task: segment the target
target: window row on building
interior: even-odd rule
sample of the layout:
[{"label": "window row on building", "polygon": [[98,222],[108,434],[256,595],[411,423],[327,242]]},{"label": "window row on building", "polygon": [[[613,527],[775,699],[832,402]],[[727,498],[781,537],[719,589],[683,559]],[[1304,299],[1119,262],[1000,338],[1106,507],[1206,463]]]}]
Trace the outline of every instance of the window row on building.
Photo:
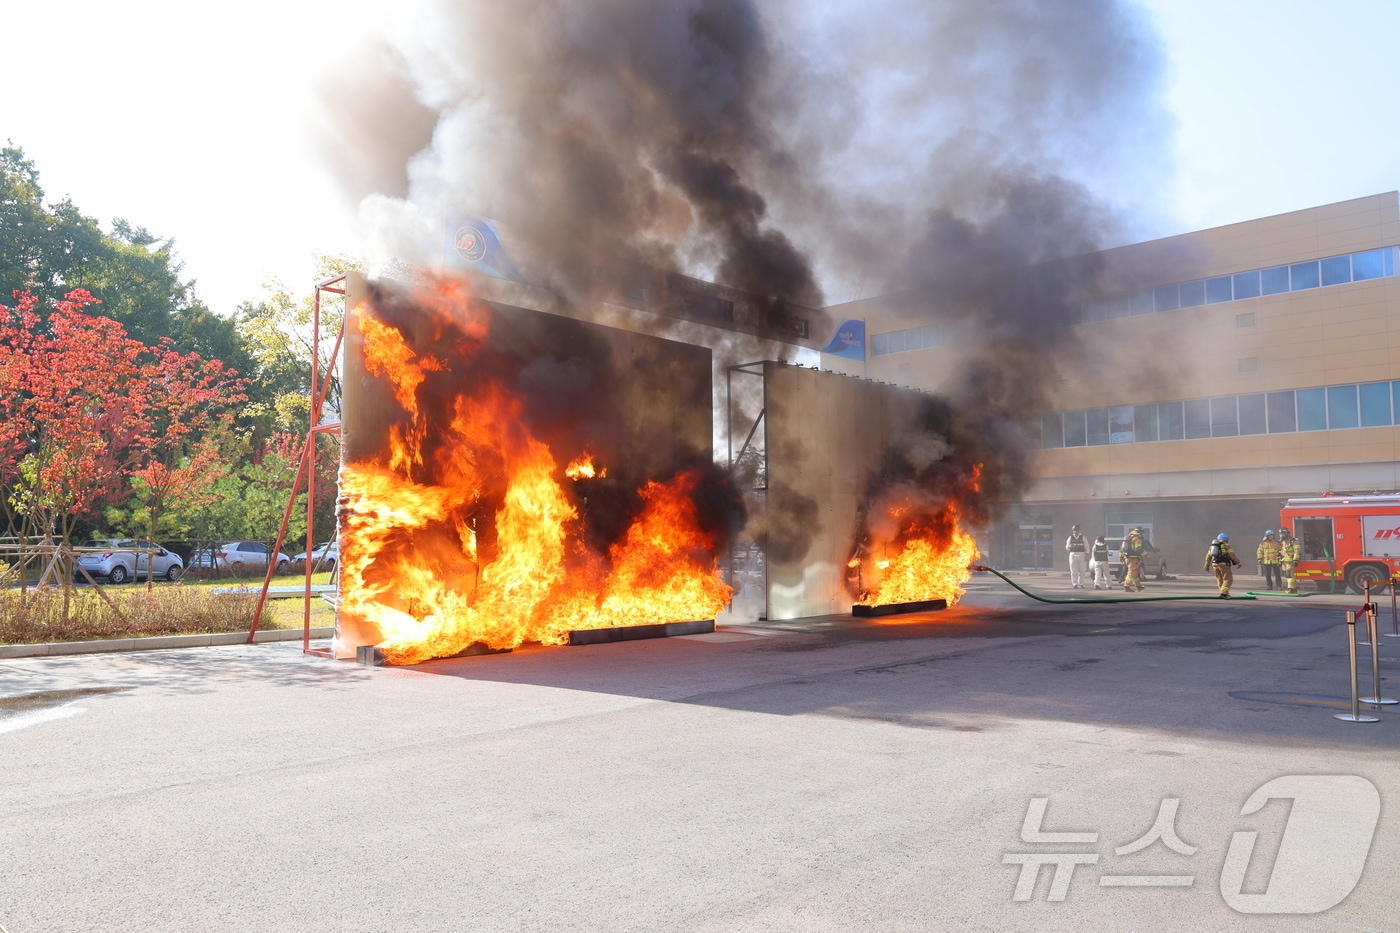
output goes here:
[{"label": "window row on building", "polygon": [[[1168,285],[1086,300],[1075,305],[1078,323],[1084,323],[1170,311],[1394,276],[1397,270],[1397,246]],[[870,356],[877,356],[941,346],[949,342],[947,325],[931,324],[871,336]]]},{"label": "window row on building", "polygon": [[1034,447],[1057,448],[1343,429],[1394,425],[1400,417],[1400,381],[1324,387],[1050,413],[1028,420],[1025,426]]},{"label": "window row on building", "polygon": [[1079,319],[1082,323],[1169,311],[1393,276],[1396,272],[1396,246],[1379,249],[1162,286],[1087,300],[1078,304]]},{"label": "window row on building", "polygon": [[934,324],[919,327],[873,335],[871,339],[871,356],[880,356],[905,351],[937,347],[945,343],[945,329],[942,325]]}]

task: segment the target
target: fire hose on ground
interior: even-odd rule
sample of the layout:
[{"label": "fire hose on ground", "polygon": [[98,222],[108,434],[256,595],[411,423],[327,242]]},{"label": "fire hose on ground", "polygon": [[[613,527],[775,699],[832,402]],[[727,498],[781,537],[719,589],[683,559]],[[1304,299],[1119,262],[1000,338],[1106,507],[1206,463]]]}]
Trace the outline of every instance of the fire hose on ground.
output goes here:
[{"label": "fire hose on ground", "polygon": [[[1090,605],[1097,604],[1113,604],[1137,602],[1162,601],[1219,600],[1220,596],[1185,595],[1084,598],[1058,599],[1041,596],[1026,589],[995,569],[982,565],[974,565],[969,568],[974,571],[988,572],[998,577],[1025,595],[1039,602],[1054,604]],[[1252,600],[1257,598],[1251,594],[1230,597],[1231,599]]]}]

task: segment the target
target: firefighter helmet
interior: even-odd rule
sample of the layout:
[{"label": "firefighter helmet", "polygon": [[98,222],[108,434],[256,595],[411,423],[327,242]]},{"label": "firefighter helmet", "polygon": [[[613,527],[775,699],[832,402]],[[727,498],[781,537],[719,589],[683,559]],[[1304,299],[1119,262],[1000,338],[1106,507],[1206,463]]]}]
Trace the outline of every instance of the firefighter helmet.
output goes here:
[{"label": "firefighter helmet", "polygon": [[1229,539],[1229,535],[1225,533],[1221,533],[1217,536],[1217,540],[1228,543]]}]

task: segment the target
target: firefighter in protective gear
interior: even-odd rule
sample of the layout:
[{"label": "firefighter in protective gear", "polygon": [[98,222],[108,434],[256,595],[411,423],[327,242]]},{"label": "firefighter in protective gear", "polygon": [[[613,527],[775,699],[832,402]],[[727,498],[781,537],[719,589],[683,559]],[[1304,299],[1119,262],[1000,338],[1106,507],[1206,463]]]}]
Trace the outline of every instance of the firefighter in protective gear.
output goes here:
[{"label": "firefighter in protective gear", "polygon": [[1280,564],[1281,550],[1272,530],[1266,530],[1264,537],[1257,549],[1257,558],[1261,574],[1265,579],[1265,589],[1278,591],[1283,589]]},{"label": "firefighter in protective gear", "polygon": [[1285,591],[1290,594],[1297,594],[1296,567],[1302,553],[1301,543],[1293,537],[1288,528],[1280,528],[1280,569],[1285,585]]},{"label": "firefighter in protective gear", "polygon": [[1141,573],[1142,561],[1146,553],[1146,549],[1141,528],[1134,528],[1128,534],[1122,545],[1121,554],[1125,564],[1124,590],[1130,592],[1134,590],[1141,591],[1145,589],[1141,581]]},{"label": "firefighter in protective gear", "polygon": [[1239,566],[1241,562],[1229,544],[1229,535],[1222,533],[1210,544],[1205,561],[1205,569],[1214,571],[1220,591],[1219,599],[1231,599],[1229,591],[1233,581],[1233,566]]}]

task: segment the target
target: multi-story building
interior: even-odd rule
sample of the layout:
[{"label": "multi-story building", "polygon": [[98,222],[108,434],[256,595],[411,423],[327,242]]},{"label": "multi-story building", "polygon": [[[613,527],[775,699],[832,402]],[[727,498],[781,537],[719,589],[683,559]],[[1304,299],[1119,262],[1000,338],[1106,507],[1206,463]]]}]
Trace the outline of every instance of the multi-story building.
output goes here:
[{"label": "multi-story building", "polygon": [[[1055,377],[1047,411],[1028,413],[1038,479],[1000,525],[981,535],[989,559],[1003,568],[1065,569],[1064,541],[1072,524],[1113,537],[1138,524],[1146,528],[1173,571],[1197,572],[1211,537],[1228,531],[1248,561],[1264,531],[1277,527],[1279,508],[1287,497],[1400,490],[1400,277],[1400,194],[1392,192],[1104,251],[1094,258],[1099,293],[1084,295],[1069,339],[1055,344]],[[960,355],[957,323],[930,318],[928,305],[870,299],[830,309],[833,315],[865,320],[869,337],[864,364],[827,358],[826,365],[878,380],[936,390]]]}]

